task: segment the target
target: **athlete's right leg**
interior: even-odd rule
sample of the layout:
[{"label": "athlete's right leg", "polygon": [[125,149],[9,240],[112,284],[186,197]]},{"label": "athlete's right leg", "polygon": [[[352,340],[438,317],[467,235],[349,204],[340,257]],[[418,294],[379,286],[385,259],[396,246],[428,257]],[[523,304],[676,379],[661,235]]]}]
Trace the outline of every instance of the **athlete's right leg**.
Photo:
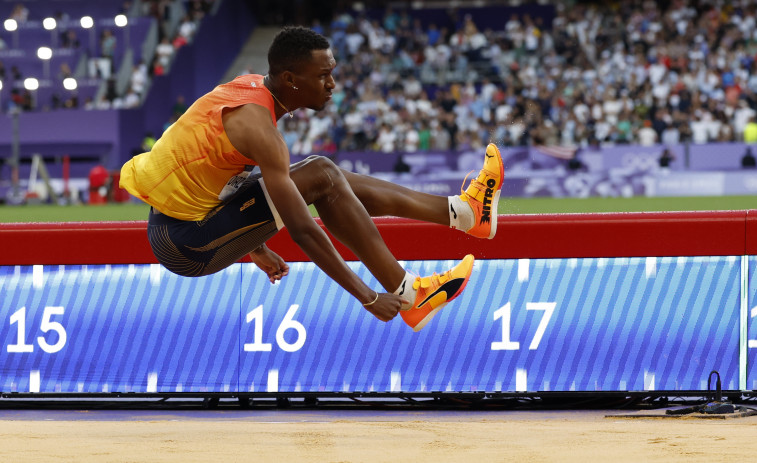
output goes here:
[{"label": "athlete's right leg", "polygon": [[392,292],[401,284],[406,272],[401,267],[387,247],[366,209],[357,198],[340,170],[335,164],[325,157],[313,156],[291,166],[290,175],[306,203],[314,205],[322,221],[331,234],[350,249],[366,266],[388,292]]},{"label": "athlete's right leg", "polygon": [[469,255],[457,266],[443,274],[422,278],[410,274],[401,267],[387,247],[370,216],[340,169],[325,157],[312,157],[291,167],[290,176],[307,203],[315,206],[326,228],[341,242],[350,248],[387,290],[403,297],[409,302],[401,314],[406,323],[418,331],[443,307],[462,292],[472,271],[474,257]]}]

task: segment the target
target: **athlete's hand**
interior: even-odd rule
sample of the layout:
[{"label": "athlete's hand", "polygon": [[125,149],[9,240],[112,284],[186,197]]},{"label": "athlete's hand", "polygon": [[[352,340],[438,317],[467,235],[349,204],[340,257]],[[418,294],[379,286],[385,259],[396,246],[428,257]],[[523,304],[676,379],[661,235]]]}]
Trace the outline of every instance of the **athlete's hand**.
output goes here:
[{"label": "athlete's hand", "polygon": [[249,253],[251,260],[262,270],[266,273],[271,283],[275,283],[275,281],[280,280],[289,273],[289,267],[279,255],[272,251],[264,244],[261,248]]},{"label": "athlete's hand", "polygon": [[393,319],[398,313],[402,306],[403,300],[401,297],[391,293],[378,293],[378,298],[375,303],[364,306],[368,311],[372,313],[375,317],[384,322],[387,322]]}]

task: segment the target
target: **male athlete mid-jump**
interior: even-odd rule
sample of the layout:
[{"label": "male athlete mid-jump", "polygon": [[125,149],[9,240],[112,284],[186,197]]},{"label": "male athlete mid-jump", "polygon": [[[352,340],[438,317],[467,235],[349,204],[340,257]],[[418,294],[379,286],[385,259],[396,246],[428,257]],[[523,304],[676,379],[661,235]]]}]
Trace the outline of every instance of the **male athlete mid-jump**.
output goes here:
[{"label": "male athlete mid-jump", "polygon": [[[336,62],[326,38],[303,27],[285,27],[275,38],[268,51],[269,71],[267,75],[244,75],[219,86],[196,101],[157,141],[151,151],[138,155],[122,166],[120,186],[152,206],[148,221],[148,239],[159,262],[174,273],[186,276],[209,275],[230,265],[249,253],[251,260],[266,273],[272,283],[288,274],[289,266],[264,243],[279,230],[286,226],[293,240],[319,268],[362,303],[376,318],[387,322],[400,313],[405,322],[418,332],[440,309],[462,292],[471,274],[474,258],[470,254],[453,268],[439,275],[420,277],[410,274],[398,263],[382,239],[371,216],[396,216],[426,221],[452,227],[481,238],[491,238],[496,234],[497,206],[504,175],[503,161],[495,144],[487,146],[483,168],[460,195],[444,197],[414,191],[389,182],[342,170],[327,158],[315,156],[291,165],[288,149],[277,127],[277,119],[300,108],[323,109],[331,98],[336,84],[332,75]],[[388,292],[380,293],[368,287],[345,263],[327,236],[312,217],[307,204],[313,204],[326,228],[341,242],[351,249]],[[252,175],[254,166],[259,166],[260,172]]]}]

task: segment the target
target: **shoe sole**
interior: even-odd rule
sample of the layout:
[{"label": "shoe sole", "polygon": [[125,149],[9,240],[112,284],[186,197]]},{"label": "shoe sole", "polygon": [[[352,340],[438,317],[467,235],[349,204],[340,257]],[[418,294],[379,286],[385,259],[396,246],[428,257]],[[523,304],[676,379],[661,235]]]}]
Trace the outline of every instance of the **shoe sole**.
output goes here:
[{"label": "shoe sole", "polygon": [[495,212],[491,221],[490,231],[488,239],[493,239],[495,235],[497,230],[498,214],[498,203],[500,196],[501,192],[501,188],[496,191],[492,200],[491,210]]},{"label": "shoe sole", "polygon": [[448,298],[446,302],[440,305],[427,314],[420,322],[413,327],[413,332],[417,332],[424,328],[429,321],[444,307],[450,302],[460,295],[467,285],[467,284],[472,273],[472,268],[471,270],[471,274],[468,274],[461,286],[458,290],[452,297]]}]

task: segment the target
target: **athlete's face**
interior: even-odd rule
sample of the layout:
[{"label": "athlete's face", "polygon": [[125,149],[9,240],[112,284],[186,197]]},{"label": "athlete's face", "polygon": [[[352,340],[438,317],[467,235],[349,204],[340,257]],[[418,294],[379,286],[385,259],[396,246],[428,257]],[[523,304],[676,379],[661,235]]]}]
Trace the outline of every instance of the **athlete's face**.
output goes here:
[{"label": "athlete's face", "polygon": [[294,93],[298,96],[301,102],[300,106],[315,110],[322,110],[331,99],[335,83],[332,72],[337,64],[330,49],[312,51],[311,60],[307,63],[303,65],[298,73],[294,74],[293,82],[297,89]]}]

